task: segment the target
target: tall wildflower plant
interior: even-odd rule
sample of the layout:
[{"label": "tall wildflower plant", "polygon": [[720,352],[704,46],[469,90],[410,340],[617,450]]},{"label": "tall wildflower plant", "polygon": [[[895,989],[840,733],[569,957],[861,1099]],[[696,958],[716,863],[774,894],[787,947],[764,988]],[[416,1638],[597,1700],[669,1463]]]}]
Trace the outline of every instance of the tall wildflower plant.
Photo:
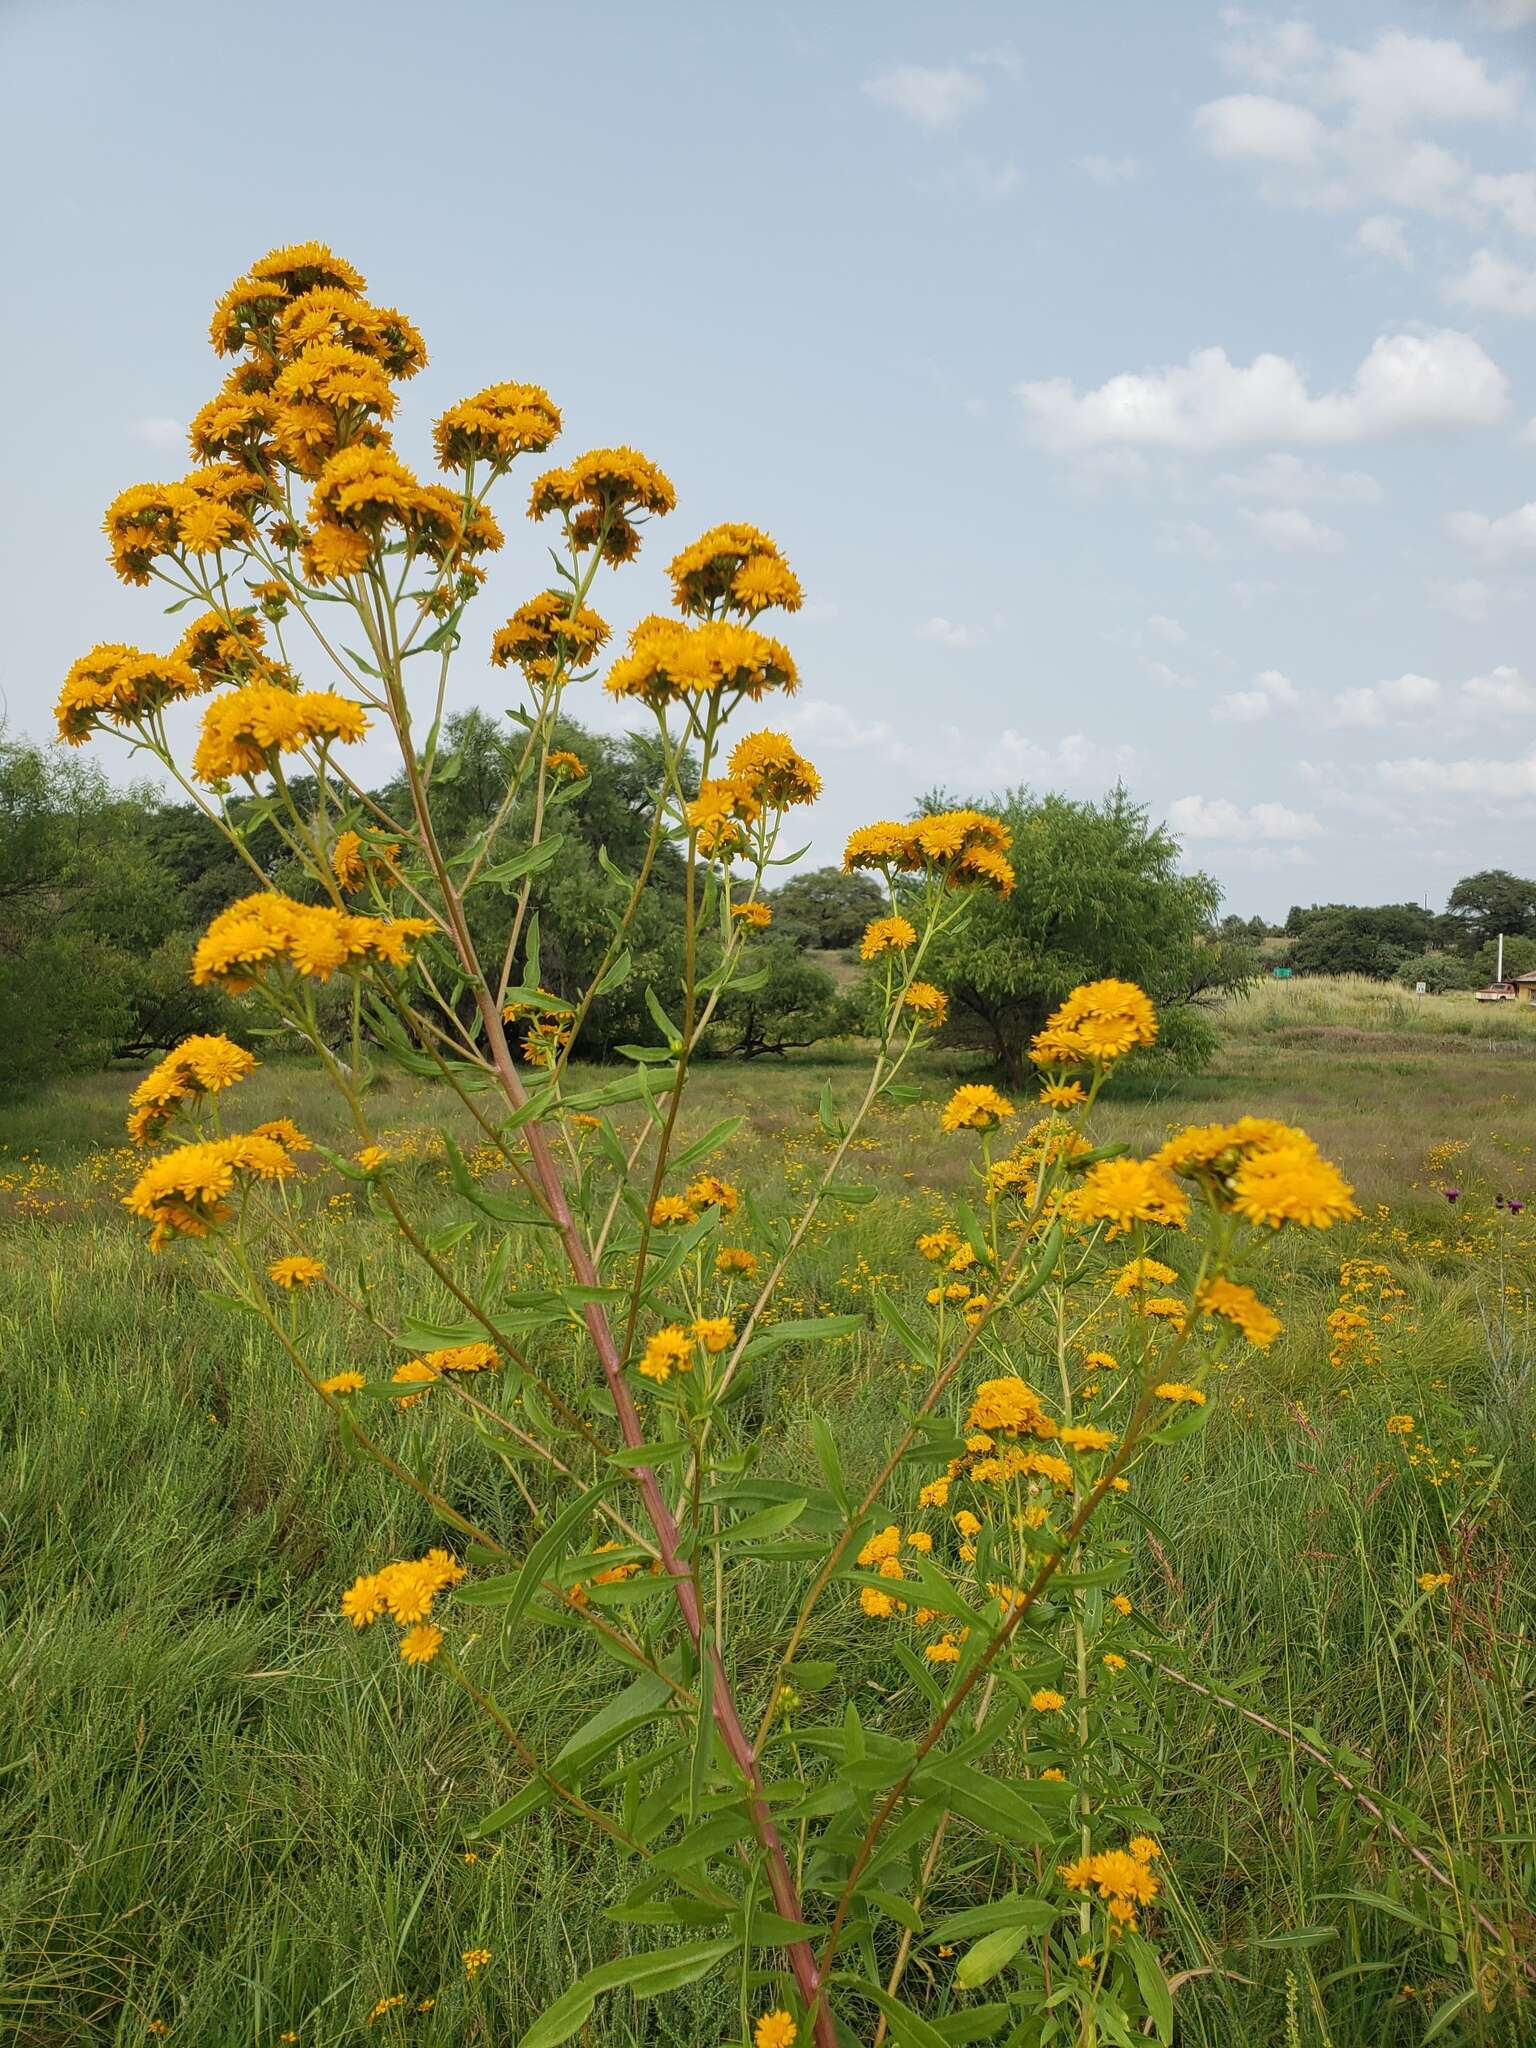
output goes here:
[{"label": "tall wildflower plant", "polygon": [[[597,448],[533,476],[525,508],[552,541],[553,579],[489,635],[467,627],[513,467],[545,456],[563,422],[542,387],[506,381],[448,409],[432,436],[443,480],[421,482],[390,442],[398,390],[426,361],[419,332],[326,247],[310,243],[265,255],[219,302],[211,336],[229,374],[189,429],[195,466],[181,481],[126,489],[105,517],[118,576],[196,610],[170,652],[99,645],[70,669],[57,708],[65,741],[113,730],[153,757],[228,834],[253,883],[196,946],[194,979],[248,999],[253,1028],[303,1040],[331,1079],[356,1135],[347,1156],[325,1152],[286,1118],[242,1130],[227,1107],[255,1058],[223,1036],[183,1042],[134,1090],[129,1129],[148,1157],[128,1202],[156,1249],[189,1241],[289,1358],[350,1445],[424,1499],[442,1538],[420,1558],[371,1558],[339,1602],[345,1621],[469,1696],[505,1739],[515,1790],[481,1825],[488,1835],[548,1806],[628,1869],[614,1956],[528,2021],[522,2048],[570,2040],[611,1989],[659,1999],[714,1973],[754,2045],[1171,2037],[1171,2003],[1157,1948],[1169,1868],[1136,1754],[1143,1627],[1126,1593],[1136,1467],[1200,1425],[1229,1347],[1269,1345],[1280,1323],[1237,1275],[1254,1238],[1351,1216],[1350,1191],[1302,1133],[1261,1119],[1186,1131],[1147,1159],[1093,1143],[1090,1120],[1106,1076],[1158,1030],[1147,996],[1115,980],[1077,990],[1034,1043],[1041,1099],[1027,1112],[988,1085],[958,1088],[933,1134],[969,1161],[968,1195],[913,1246],[908,1286],[875,1302],[905,1364],[878,1470],[848,1471],[831,1420],[808,1420],[817,1470],[777,1477],[741,1397],[775,1349],[847,1333],[855,1318],[781,1319],[776,1297],[819,1213],[879,1197],[845,1178],[854,1140],[945,1015],[924,959],[980,892],[1013,887],[1007,830],[971,809],[857,830],[845,857],[889,894],[861,947],[881,993],[870,1071],[850,1114],[822,1099],[826,1169],[794,1213],[772,1214],[728,1178],[735,1119],[683,1141],[688,1071],[724,991],[748,988],[785,815],[818,795],[817,771],[774,729],[737,730],[763,701],[796,689],[796,662],[763,618],[799,609],[800,585],[775,543],[752,525],[718,525],[671,560],[672,613],[642,618],[615,659],[594,596],[675,503],[668,477],[632,448]],[[587,776],[555,738],[566,691],[600,679],[655,736],[649,843],[635,874],[614,873],[607,953],[584,988],[543,986],[535,898]],[[628,935],[664,843],[684,858],[682,985],[644,992],[655,1034],[598,1086],[568,1071],[591,1004],[632,974]],[[511,770],[494,816],[463,844],[444,838],[436,799],[457,766],[441,745],[450,662],[462,647],[521,678]],[[384,1062],[434,1080],[477,1143],[476,1172],[449,1143],[458,1220],[430,1228],[371,1119],[370,1079]],[[307,1154],[349,1177],[417,1262],[420,1304],[407,1320],[314,1256]],[[517,1515],[489,1527],[433,1484],[404,1416],[424,1403],[518,1481]],[[527,1636],[552,1656],[565,1631],[591,1637],[611,1678],[552,1757],[529,1734]],[[332,1370],[311,1309],[326,1294],[352,1315],[369,1370]],[[398,750],[398,802],[365,788],[348,751],[371,730]],[[772,1650],[738,1624],[765,1574],[788,1624]],[[167,715],[204,700],[190,763],[177,759]],[[278,890],[251,846],[258,825],[281,841],[290,888]],[[510,934],[487,955],[474,899],[495,892]],[[892,1676],[879,1692],[841,1681],[862,1654]]]}]

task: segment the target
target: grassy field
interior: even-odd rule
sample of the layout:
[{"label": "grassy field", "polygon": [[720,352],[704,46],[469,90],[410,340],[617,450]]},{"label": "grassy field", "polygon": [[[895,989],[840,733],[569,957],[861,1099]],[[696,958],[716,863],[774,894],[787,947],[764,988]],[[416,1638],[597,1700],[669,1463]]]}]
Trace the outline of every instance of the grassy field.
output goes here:
[{"label": "grassy field", "polygon": [[[404,1670],[338,1621],[336,1598],[357,1571],[437,1539],[419,1503],[340,1450],[326,1417],[258,1328],[206,1297],[204,1270],[182,1249],[152,1260],[115,1199],[136,1168],[117,1143],[130,1076],[118,1073],[0,1104],[0,1395],[4,1416],[0,1797],[0,2039],[33,2047],[173,2038],[196,2044],[509,2043],[574,1973],[615,1950],[622,1932],[601,1915],[625,1873],[549,1813],[491,1841],[473,1839],[474,1822],[521,1783],[516,1763],[448,1685]],[[1171,1878],[1156,1936],[1178,1990],[1178,2040],[1208,2048],[1365,2048],[1423,2041],[1508,2045],[1536,2039],[1536,2009],[1492,1922],[1529,1962],[1536,1932],[1536,1604],[1531,1207],[1512,1216],[1491,1199],[1536,1197],[1536,1019],[1351,984],[1268,984],[1225,1016],[1220,1060],[1196,1080],[1152,1071],[1120,1084],[1104,1119],[1112,1134],[1144,1139],[1179,1121],[1252,1111],[1300,1121],[1357,1184],[1361,1223],[1280,1245],[1268,1294],[1288,1305],[1286,1337],[1226,1381],[1212,1425],[1148,1467],[1134,1591],[1145,1653],[1194,1683],[1138,1681]],[[933,1104],[955,1077],[935,1064],[926,1101],[877,1116],[858,1163],[886,1199],[812,1235],[789,1292],[807,1311],[862,1309],[878,1274],[917,1284],[911,1244],[959,1182],[967,1154],[936,1139]],[[727,1159],[732,1179],[791,1198],[822,1158],[812,1110],[823,1079],[851,1097],[860,1068],[836,1057],[702,1071],[689,1117],[698,1128],[734,1108],[750,1118]],[[809,1409],[832,1409],[850,1469],[873,1465],[888,1422],[896,1362],[874,1328],[836,1346],[780,1353],[759,1397],[769,1466],[801,1469]],[[579,1719],[596,1677],[587,1652],[527,1634],[502,1649],[504,1690],[536,1744]],[[734,1987],[707,1981],[660,2009],[612,2001],[583,2039],[608,2048],[741,2042]],[[453,1201],[436,1143],[442,1101],[415,1084],[391,1082],[375,1112],[405,1151],[414,1211],[441,1220]],[[338,1271],[359,1261],[402,1308],[421,1297],[395,1250],[337,1178],[313,1246]],[[519,1493],[421,1424],[411,1458],[520,1543]],[[293,1113],[319,1137],[335,1126],[316,1077],[273,1063],[245,1086],[243,1119]],[[1329,1325],[1344,1260],[1365,1260],[1365,1331],[1336,1363]],[[860,1618],[830,1605],[813,1653],[837,1660]],[[764,1656],[782,1619],[784,1586],[769,1578],[757,1622]],[[326,1324],[326,1370],[358,1361],[357,1338]],[[864,1648],[859,1684],[901,1683]],[[1412,1413],[1417,1465],[1384,1423]],[[495,1962],[467,1983],[459,1954],[483,1945]],[[990,1879],[956,1862],[959,1905]],[[747,1616],[736,1653],[751,1670],[754,1620]],[[1433,1596],[1416,1584],[1430,1570],[1453,1574]],[[376,2000],[406,2001],[370,2028]]]}]

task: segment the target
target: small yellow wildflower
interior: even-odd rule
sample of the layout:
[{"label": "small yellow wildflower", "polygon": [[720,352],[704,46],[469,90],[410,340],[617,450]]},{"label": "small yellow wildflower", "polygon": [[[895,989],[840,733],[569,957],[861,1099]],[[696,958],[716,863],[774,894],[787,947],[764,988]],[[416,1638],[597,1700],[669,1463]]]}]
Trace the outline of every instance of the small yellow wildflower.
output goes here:
[{"label": "small yellow wildflower", "polygon": [[471,1979],[483,1968],[492,1962],[492,1951],[482,1947],[464,1950],[461,1957],[467,1977]]},{"label": "small yellow wildflower", "polygon": [[437,1655],[444,1639],[442,1631],[434,1625],[427,1623],[420,1623],[408,1629],[400,1640],[400,1657],[409,1664],[417,1665],[429,1662]]},{"label": "small yellow wildflower", "polygon": [[1064,1695],[1051,1688],[1039,1688],[1031,1694],[1029,1704],[1032,1709],[1041,1713],[1061,1710],[1066,1704]]},{"label": "small yellow wildflower", "polygon": [[798,2038],[798,2030],[795,2022],[787,2010],[778,2008],[758,2018],[754,2031],[754,2048],[794,2048]]}]

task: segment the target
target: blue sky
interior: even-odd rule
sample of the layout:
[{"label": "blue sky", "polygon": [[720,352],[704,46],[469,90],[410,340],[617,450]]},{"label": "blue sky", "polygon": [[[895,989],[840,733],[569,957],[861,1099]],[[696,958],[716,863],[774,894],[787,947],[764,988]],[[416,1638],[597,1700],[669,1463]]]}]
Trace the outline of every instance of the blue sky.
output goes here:
[{"label": "blue sky", "polygon": [[[1386,7],[1338,0],[1309,16],[1197,5],[586,5],[119,5],[11,1],[0,10],[6,478],[0,567],[8,629],[0,697],[11,731],[44,736],[63,669],[97,638],[168,644],[175,624],[105,568],[98,520],[118,488],[186,467],[180,428],[223,373],[205,342],[208,311],[228,281],[273,243],[324,238],[424,328],[433,362],[403,394],[398,442],[425,470],[434,413],[498,377],[543,381],[566,412],[561,451],[628,440],[674,477],[680,506],[597,601],[618,628],[661,603],[665,560],[710,522],[743,517],[773,531],[806,585],[807,609],[785,626],[805,683],[785,720],[825,773],[815,851],[939,781],[970,794],[1015,781],[1097,796],[1120,774],[1248,914],[1315,899],[1430,899],[1475,866],[1533,867],[1527,822],[1536,792],[1536,654],[1529,648],[1536,549],[1536,0]],[[510,538],[456,667],[458,703],[508,701],[483,656],[495,624],[545,580],[536,531],[520,518],[523,480],[501,502]],[[613,723],[596,690],[572,712]]]}]

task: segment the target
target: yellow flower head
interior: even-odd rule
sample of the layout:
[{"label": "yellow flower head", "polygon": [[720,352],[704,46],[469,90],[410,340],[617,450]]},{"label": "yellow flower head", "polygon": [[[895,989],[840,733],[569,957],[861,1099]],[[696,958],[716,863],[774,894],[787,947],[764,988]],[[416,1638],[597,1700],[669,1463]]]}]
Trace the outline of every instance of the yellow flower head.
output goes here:
[{"label": "yellow flower head", "polygon": [[610,627],[594,610],[582,604],[573,610],[570,599],[561,591],[547,591],[523,604],[493,636],[491,664],[500,668],[515,663],[534,681],[549,681],[558,673],[587,668],[610,638]]},{"label": "yellow flower head", "polygon": [[1045,1713],[1061,1710],[1066,1705],[1065,1698],[1060,1692],[1050,1688],[1039,1688],[1031,1694],[1029,1704],[1034,1711]]},{"label": "yellow flower head", "polygon": [[983,1381],[978,1387],[967,1416],[966,1429],[995,1433],[1009,1437],[1029,1436],[1049,1439],[1057,1434],[1056,1426],[1047,1416],[1039,1397],[1025,1380],[1015,1375]]},{"label": "yellow flower head", "polygon": [[759,1268],[758,1255],[747,1248],[725,1246],[719,1249],[715,1256],[715,1270],[722,1274],[740,1274],[746,1281],[755,1278]]},{"label": "yellow flower head", "polygon": [[885,952],[905,951],[916,943],[917,933],[911,922],[901,915],[878,917],[867,926],[860,943],[860,957],[867,962]]},{"label": "yellow flower head", "polygon": [[637,1369],[641,1375],[661,1384],[669,1379],[674,1372],[688,1372],[693,1366],[693,1340],[688,1330],[678,1325],[670,1325],[653,1334],[648,1340]]},{"label": "yellow flower head", "polygon": [[562,424],[560,412],[540,385],[503,381],[448,409],[435,424],[433,438],[440,465],[447,470],[463,469],[471,461],[482,461],[501,469],[522,453],[543,453],[558,435]]},{"label": "yellow flower head", "polygon": [[1284,1328],[1277,1315],[1260,1301],[1251,1288],[1218,1276],[1203,1283],[1196,1295],[1196,1304],[1205,1314],[1222,1318],[1234,1325],[1251,1345],[1267,1350]]},{"label": "yellow flower head", "polygon": [[731,779],[759,804],[777,810],[814,802],[821,792],[821,777],[812,764],[799,754],[787,736],[765,729],[744,736],[733,748],[728,763]]},{"label": "yellow flower head", "polygon": [[751,929],[766,929],[771,925],[773,918],[772,907],[758,898],[732,904],[730,910],[731,917]]},{"label": "yellow flower head", "polygon": [[799,610],[802,599],[799,583],[772,538],[751,525],[727,522],[709,530],[672,560],[669,569],[676,609],[688,615],[707,616],[719,612],[735,612],[751,618],[770,606],[790,611]]},{"label": "yellow flower head", "polygon": [[984,1134],[1016,1114],[1014,1105],[988,1084],[966,1084],[956,1089],[941,1113],[941,1128],[947,1133],[967,1128]]},{"label": "yellow flower head", "polygon": [[1195,1406],[1205,1406],[1207,1397],[1202,1390],[1183,1382],[1171,1381],[1158,1384],[1154,1389],[1155,1396],[1172,1404],[1187,1404]]},{"label": "yellow flower head", "polygon": [[945,1023],[948,1011],[948,996],[933,984],[922,980],[914,980],[905,990],[902,997],[903,1007],[912,1010],[921,1022],[936,1031]]},{"label": "yellow flower head", "polygon": [[675,703],[692,704],[713,696],[729,706],[742,697],[755,701],[776,688],[792,694],[798,687],[798,672],[792,657],[781,643],[757,630],[725,621],[707,621],[694,625],[654,615],[641,620],[629,636],[630,653],[614,665],[604,687],[618,698],[636,698],[658,712]]},{"label": "yellow flower head", "polygon": [[754,2048],[794,2048],[798,2038],[797,2026],[789,2012],[781,2007],[760,2016],[754,2028]]},{"label": "yellow flower head", "polygon": [[431,1661],[437,1654],[444,1639],[442,1630],[430,1623],[421,1623],[407,1629],[400,1639],[399,1653],[402,1660],[411,1665],[420,1665]]},{"label": "yellow flower head", "polygon": [[735,1341],[736,1327],[730,1318],[721,1316],[710,1318],[698,1318],[690,1326],[690,1335],[711,1355],[718,1355],[723,1352]]},{"label": "yellow flower head", "polygon": [[1167,1171],[1151,1161],[1120,1158],[1101,1161],[1089,1169],[1079,1187],[1064,1199],[1070,1215],[1083,1223],[1107,1222],[1110,1240],[1139,1221],[1183,1228],[1189,1216],[1190,1201]]},{"label": "yellow flower head", "polygon": [[325,1269],[323,1263],[305,1255],[294,1255],[273,1261],[267,1268],[268,1274],[275,1284],[289,1291],[305,1288],[324,1276]]}]

